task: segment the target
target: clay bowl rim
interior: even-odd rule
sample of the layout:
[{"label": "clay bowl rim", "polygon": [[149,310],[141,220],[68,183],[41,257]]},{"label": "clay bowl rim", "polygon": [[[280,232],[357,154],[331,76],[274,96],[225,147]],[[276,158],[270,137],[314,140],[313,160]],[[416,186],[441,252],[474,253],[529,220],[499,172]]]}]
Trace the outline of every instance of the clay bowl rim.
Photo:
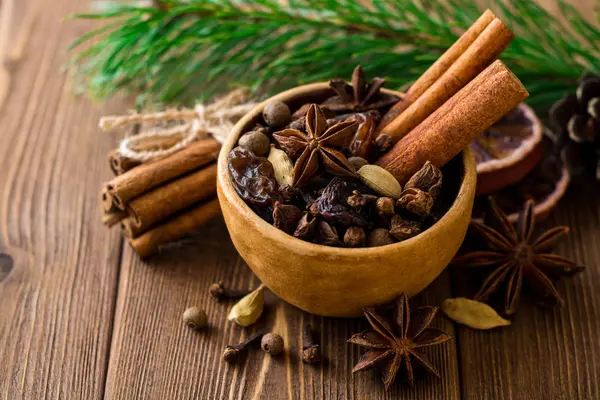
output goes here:
[{"label": "clay bowl rim", "polygon": [[[236,123],[221,148],[218,159],[218,185],[225,198],[237,213],[233,218],[246,218],[256,227],[257,233],[274,238],[288,248],[292,248],[299,253],[308,253],[330,257],[350,256],[355,257],[362,257],[372,255],[382,251],[396,250],[400,251],[404,247],[410,247],[418,241],[427,241],[430,236],[435,236],[439,230],[464,209],[469,208],[463,203],[468,202],[469,185],[475,190],[477,173],[475,159],[469,147],[461,153],[464,174],[458,192],[454,201],[443,217],[428,229],[416,236],[401,242],[376,247],[356,248],[344,248],[321,245],[305,241],[294,237],[274,227],[255,213],[241,198],[237,193],[230,182],[227,164],[227,156],[234,146],[244,126],[253,120],[260,114],[267,103],[273,101],[280,101],[285,102],[291,98],[317,91],[323,91],[329,87],[328,81],[300,86],[287,90],[269,98],[257,105]],[[398,92],[385,90],[390,93],[398,94]]]}]

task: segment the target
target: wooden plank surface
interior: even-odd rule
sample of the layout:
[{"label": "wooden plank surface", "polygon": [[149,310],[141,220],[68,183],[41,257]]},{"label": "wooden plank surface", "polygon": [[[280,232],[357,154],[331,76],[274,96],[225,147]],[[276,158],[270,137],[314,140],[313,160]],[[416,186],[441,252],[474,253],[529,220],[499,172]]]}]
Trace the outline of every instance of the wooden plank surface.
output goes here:
[{"label": "wooden plank surface", "polygon": [[[0,269],[0,399],[323,399],[600,399],[600,218],[600,189],[574,187],[547,223],[567,224],[575,229],[559,252],[588,266],[587,272],[559,285],[567,303],[563,309],[541,310],[524,301],[512,327],[492,332],[475,332],[440,318],[435,324],[455,336],[455,340],[428,352],[434,363],[442,372],[442,380],[431,377],[419,381],[413,390],[397,385],[386,394],[375,371],[354,375],[350,372],[363,350],[345,343],[347,337],[366,328],[365,321],[324,318],[309,315],[268,294],[266,314],[256,326],[245,330],[225,321],[231,303],[217,303],[206,293],[209,285],[220,280],[233,287],[254,287],[259,283],[233,249],[222,220],[216,220],[196,236],[143,263],[121,241],[116,230],[110,232],[101,225],[97,191],[110,174],[104,157],[117,138],[97,131],[98,116],[123,112],[126,103],[110,102],[101,106],[74,97],[67,76],[57,73],[67,58],[64,49],[70,41],[89,28],[85,22],[60,23],[66,14],[87,9],[87,3],[70,0],[13,2],[20,22],[12,27],[10,40],[0,41],[5,62],[0,65],[0,250],[14,258],[12,269]],[[280,332],[289,351],[274,359],[255,348],[240,366],[229,366],[220,360],[225,344],[234,344],[259,329]],[[449,296],[471,293],[453,273],[445,273],[414,301],[421,304],[438,304]],[[315,328],[323,348],[325,362],[316,366],[304,365],[300,359],[302,326],[309,323]],[[184,308],[195,304],[207,309],[211,327],[205,332],[191,332],[180,320]],[[580,1],[584,9],[591,8],[592,1]],[[4,8],[11,0],[0,0]]]},{"label": "wooden plank surface", "polygon": [[[259,283],[235,252],[220,218],[184,245],[163,252],[148,263],[140,262],[129,248],[125,248],[119,283],[119,291],[106,394],[109,399],[171,399],[201,398],[268,399],[308,398],[361,399],[368,393],[374,398],[401,398],[411,399],[434,398],[459,399],[458,368],[455,343],[441,346],[428,354],[442,371],[442,379],[427,378],[411,390],[398,386],[387,394],[382,391],[379,377],[371,371],[352,377],[351,371],[362,350],[344,343],[352,334],[366,329],[365,321],[325,318],[309,315],[269,294],[265,316],[254,326],[245,330],[226,320],[231,303],[216,303],[208,293],[208,288],[212,282],[223,281],[228,287],[253,288]],[[288,347],[287,354],[274,358],[257,349],[252,350],[243,364],[233,367],[221,361],[221,354],[226,344],[235,344],[258,330],[273,331],[282,335]],[[325,362],[315,367],[301,362],[301,331],[305,323],[310,323],[319,334]],[[181,321],[181,313],[190,305],[197,305],[205,309],[209,317],[210,327],[206,332],[191,332]],[[437,303],[449,295],[448,279],[444,276],[419,300]],[[440,318],[438,326],[453,334],[452,324]]]},{"label": "wooden plank surface", "polygon": [[[98,201],[98,185],[109,176],[105,157],[115,138],[97,133],[96,124],[100,115],[121,109],[122,105],[92,106],[88,101],[75,101],[67,75],[60,73],[68,43],[86,29],[85,23],[61,23],[65,16],[75,11],[76,0],[13,2],[15,15],[23,17],[9,30],[11,37],[3,37],[6,46],[2,66],[4,79],[0,79],[0,91],[5,97],[0,96],[0,249],[14,259],[13,269],[0,277],[0,400],[59,398],[102,398],[115,305],[121,242],[117,232],[109,233],[96,223],[100,217]],[[1,5],[5,6],[11,1],[3,0]],[[30,29],[34,19],[36,29]]]},{"label": "wooden plank surface", "polygon": [[[600,398],[600,208],[600,188],[592,181],[589,186],[573,185],[558,209],[540,226],[569,225],[573,231],[559,248],[557,252],[587,267],[585,272],[557,284],[566,304],[563,308],[545,309],[537,307],[527,298],[523,298],[512,326],[508,328],[489,332],[479,332],[464,328],[458,328],[461,368],[461,380],[463,399],[596,399]],[[472,296],[474,287],[468,289],[457,281],[460,295]]]}]

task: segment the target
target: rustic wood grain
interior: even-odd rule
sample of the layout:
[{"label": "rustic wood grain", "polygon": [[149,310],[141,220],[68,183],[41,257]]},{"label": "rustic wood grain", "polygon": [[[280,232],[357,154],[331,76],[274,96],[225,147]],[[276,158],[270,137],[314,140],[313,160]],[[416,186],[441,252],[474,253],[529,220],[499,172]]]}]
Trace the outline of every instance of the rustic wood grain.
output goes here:
[{"label": "rustic wood grain", "polygon": [[[114,143],[115,137],[97,134],[96,124],[99,115],[123,108],[122,104],[107,106],[100,110],[86,101],[74,101],[67,75],[59,72],[66,59],[65,49],[69,42],[86,29],[85,23],[62,24],[63,17],[74,11],[76,2],[72,0],[14,2],[14,16],[21,18],[14,26],[22,27],[40,15],[35,29],[10,29],[11,36],[4,47],[6,55],[1,64],[5,79],[0,79],[0,92],[6,95],[0,104],[0,251],[9,254],[15,262],[0,282],[0,399],[13,400],[19,399],[70,398],[90,399],[102,397],[104,386],[116,292],[121,241],[116,233],[109,234],[98,222],[100,217],[97,201],[99,184],[110,175],[105,166],[105,154]],[[13,18],[4,15],[3,22]]]},{"label": "rustic wood grain", "polygon": [[[442,372],[442,379],[428,377],[418,383],[413,391],[398,385],[386,395],[378,377],[372,370],[352,377],[351,370],[363,350],[345,343],[346,339],[367,327],[365,321],[315,317],[283,302],[269,292],[265,314],[254,327],[243,329],[225,319],[232,303],[216,303],[206,291],[211,283],[221,281],[232,287],[256,288],[258,281],[235,253],[221,218],[185,244],[165,251],[147,263],[141,263],[129,248],[125,249],[120,278],[118,298],[106,393],[108,399],[127,399],[132,398],[155,399],[171,398],[184,399],[198,398],[207,399],[301,399],[363,399],[367,393],[374,399],[401,398],[411,399],[434,398],[459,399],[458,367],[455,342],[432,349],[429,355]],[[283,335],[287,349],[286,353],[278,357],[268,356],[259,349],[252,349],[242,365],[231,366],[220,360],[224,345],[235,344],[258,330],[273,331]],[[319,365],[306,365],[301,362],[302,328],[308,322],[312,325],[322,346],[324,362]],[[211,327],[205,332],[192,332],[181,321],[181,313],[190,305],[197,305],[205,309],[209,317]],[[444,276],[435,283],[433,289],[418,297],[415,302],[438,303],[449,294],[448,278]],[[441,318],[436,325],[453,334],[452,324]]]},{"label": "rustic wood grain", "polygon": [[[537,307],[533,302],[523,297],[512,326],[490,332],[477,332],[464,327],[458,328],[461,368],[462,395],[466,399],[586,399],[596,399],[600,397],[600,289],[600,189],[594,181],[587,186],[572,186],[558,209],[540,226],[569,225],[573,231],[558,249],[559,253],[587,267],[585,272],[559,283],[558,287],[566,303],[562,308],[546,309]],[[467,285],[459,271],[453,271],[459,294],[470,296],[476,287],[471,284]]]},{"label": "rustic wood grain", "polygon": [[[367,328],[366,321],[313,317],[268,294],[266,313],[256,326],[244,330],[225,320],[231,303],[217,303],[206,293],[209,284],[220,280],[233,287],[254,287],[259,283],[233,249],[222,221],[218,218],[198,235],[142,263],[122,241],[116,231],[108,231],[100,222],[98,195],[100,184],[111,176],[104,156],[117,138],[96,131],[98,116],[123,112],[126,104],[113,101],[101,107],[73,97],[67,76],[58,73],[66,58],[64,50],[70,41],[88,29],[87,22],[60,23],[66,14],[86,9],[88,3],[71,0],[0,1],[0,5],[13,4],[20,22],[12,26],[10,40],[1,43],[4,60],[0,65],[0,254],[10,254],[12,265],[3,258],[0,268],[0,399],[320,399],[324,398],[345,399],[600,399],[600,187],[573,187],[547,224],[569,224],[574,230],[558,252],[587,265],[587,271],[558,285],[567,303],[562,309],[542,310],[524,300],[511,327],[493,332],[475,332],[440,318],[435,324],[455,336],[454,341],[430,350],[431,361],[442,371],[442,380],[427,376],[412,389],[397,385],[386,394],[375,371],[352,375],[351,370],[363,350],[344,342],[351,334]],[[223,346],[235,343],[259,329],[276,331],[285,338],[287,353],[273,358],[254,348],[240,366],[229,366],[220,360]],[[445,273],[413,302],[417,304],[438,304],[450,295],[469,294],[471,289],[456,271]],[[314,366],[303,364],[300,357],[302,327],[309,322],[315,328],[324,351],[324,363]],[[205,332],[192,332],[180,320],[185,307],[196,304],[206,309],[212,326]],[[580,1],[583,10],[591,9],[593,1]]]}]

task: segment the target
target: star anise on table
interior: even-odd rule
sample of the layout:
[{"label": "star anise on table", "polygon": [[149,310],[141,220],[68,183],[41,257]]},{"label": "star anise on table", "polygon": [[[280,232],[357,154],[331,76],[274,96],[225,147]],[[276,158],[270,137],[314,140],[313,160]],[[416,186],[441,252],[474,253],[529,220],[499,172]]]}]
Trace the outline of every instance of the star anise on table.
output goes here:
[{"label": "star anise on table", "polygon": [[381,92],[381,89],[385,82],[384,78],[374,77],[369,85],[366,81],[364,72],[359,64],[354,70],[350,84],[343,80],[330,80],[330,88],[335,91],[336,95],[323,102],[322,106],[330,110],[338,112],[350,111],[357,112],[378,109],[394,104],[400,100],[397,96]]},{"label": "star anise on table", "polygon": [[348,341],[368,349],[361,357],[353,369],[353,373],[369,369],[378,366],[382,368],[382,377],[386,391],[392,385],[401,368],[404,367],[410,385],[414,385],[414,375],[413,364],[422,366],[426,370],[439,377],[440,376],[427,357],[420,350],[427,347],[443,343],[452,338],[443,331],[429,327],[439,308],[431,306],[418,307],[411,313],[407,296],[403,294],[395,301],[395,316],[393,326],[380,314],[372,307],[364,308],[364,314],[373,330],[359,333],[352,336]]},{"label": "star anise on table", "polygon": [[504,284],[506,288],[505,299],[505,313],[509,315],[514,314],[524,284],[531,293],[541,298],[542,302],[549,305],[562,304],[563,300],[552,282],[562,277],[571,276],[585,269],[557,254],[551,254],[560,239],[570,231],[566,226],[553,227],[536,238],[533,237],[535,222],[533,211],[534,202],[529,199],[525,204],[516,227],[510,223],[505,213],[499,208],[494,200],[489,198],[489,211],[486,213],[484,223],[473,222],[471,226],[486,244],[487,249],[469,252],[454,259],[452,264],[475,268],[488,268],[493,270],[475,296],[475,300],[485,301]]},{"label": "star anise on table", "polygon": [[348,146],[354,135],[358,125],[356,121],[346,121],[340,122],[328,128],[325,116],[318,105],[312,103],[306,115],[306,134],[296,129],[287,129],[274,133],[273,138],[291,159],[295,160],[293,184],[297,187],[303,186],[309,183],[310,179],[323,170],[334,175],[354,177],[356,173],[355,169],[340,150]]}]

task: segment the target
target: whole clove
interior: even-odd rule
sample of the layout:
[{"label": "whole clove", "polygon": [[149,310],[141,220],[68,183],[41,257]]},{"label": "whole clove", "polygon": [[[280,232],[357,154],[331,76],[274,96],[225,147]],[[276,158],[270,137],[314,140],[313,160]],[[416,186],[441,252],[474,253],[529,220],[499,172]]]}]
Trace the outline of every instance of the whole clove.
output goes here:
[{"label": "whole clove", "polygon": [[231,364],[235,364],[239,362],[241,358],[242,353],[246,352],[248,346],[259,341],[264,335],[263,331],[251,336],[246,340],[238,344],[233,346],[229,345],[226,346],[223,353],[223,360]]},{"label": "whole clove", "polygon": [[368,194],[361,194],[358,190],[354,190],[352,195],[346,199],[347,203],[350,207],[359,209],[363,207],[368,204],[377,200],[377,196]]},{"label": "whole clove", "polygon": [[229,299],[238,299],[243,297],[247,295],[252,292],[252,290],[242,289],[230,289],[223,286],[222,281],[217,283],[213,283],[209,288],[209,293],[219,302]]},{"label": "whole clove", "polygon": [[310,324],[304,325],[303,334],[303,351],[302,356],[303,362],[311,364],[315,363],[319,363],[321,360],[321,352],[320,345],[314,341],[313,335]]}]

